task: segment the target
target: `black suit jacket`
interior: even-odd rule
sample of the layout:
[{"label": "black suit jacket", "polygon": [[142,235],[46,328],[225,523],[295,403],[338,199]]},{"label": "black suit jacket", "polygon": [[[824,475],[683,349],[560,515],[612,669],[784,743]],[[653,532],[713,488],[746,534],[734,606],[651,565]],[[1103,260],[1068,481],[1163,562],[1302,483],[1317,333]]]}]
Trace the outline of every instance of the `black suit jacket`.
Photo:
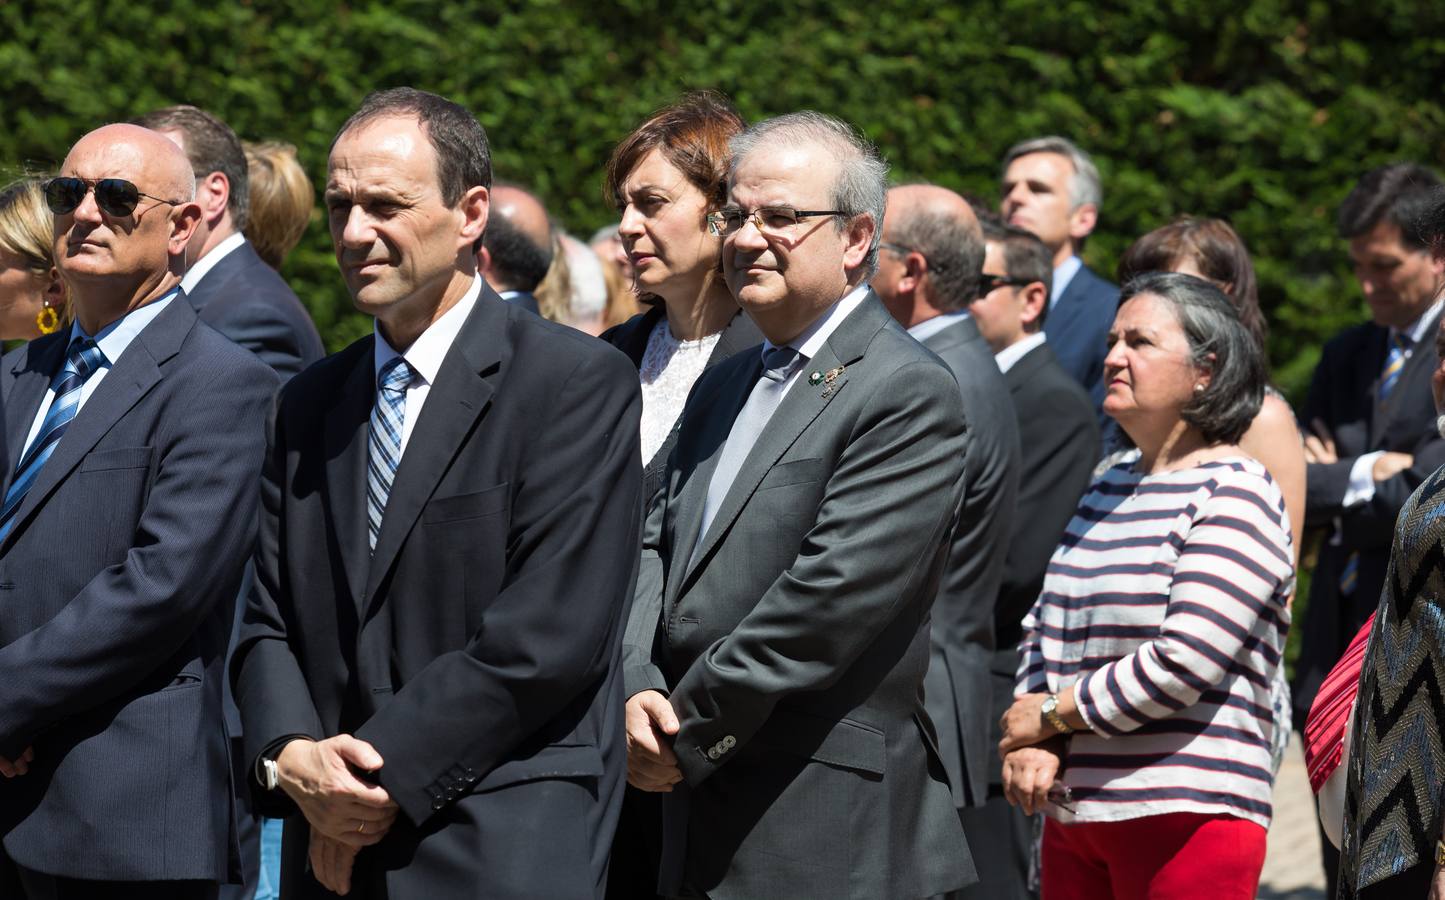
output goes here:
[{"label": "black suit jacket", "polygon": [[1115,318],[1120,294],[1119,287],[1103,279],[1085,265],[1080,267],[1046,317],[1044,331],[1060,365],[1087,391],[1095,408],[1101,407],[1104,394],[1102,378],[1103,362],[1108,350],[1107,335]]},{"label": "black suit jacket", "polygon": [[[1322,544],[1312,578],[1293,693],[1296,726],[1301,728],[1321,682],[1370,613],[1377,607],[1386,574],[1397,513],[1411,493],[1436,469],[1445,463],[1445,440],[1438,435],[1430,379],[1438,360],[1432,343],[1440,322],[1439,314],[1427,326],[1422,342],[1415,348],[1387,402],[1378,402],[1379,379],[1388,355],[1388,329],[1369,322],[1347,330],[1325,344],[1300,421],[1306,427],[1317,418],[1324,422],[1334,436],[1339,461],[1332,464],[1312,464],[1307,467],[1306,526],[1324,526],[1332,535],[1338,519],[1342,542],[1336,546],[1328,536]],[[1371,501],[1346,509],[1343,505],[1351,466],[1358,457],[1378,449],[1413,454],[1414,466],[1377,485]],[[1339,581],[1350,553],[1359,552],[1357,588],[1348,596],[1341,594]]]},{"label": "black suit jacket", "polygon": [[231,340],[251,351],[280,375],[284,382],[324,356],[323,345],[316,328],[296,295],[282,278],[258,256],[249,242],[244,242],[211,268],[187,296],[202,320]]},{"label": "black suit jacket", "polygon": [[648,526],[665,573],[665,601],[651,631],[658,640],[628,645],[627,693],[654,688],[668,693],[681,725],[673,744],[686,783],[664,796],[665,829],[660,892],[673,896],[685,882],[716,900],[764,897],[829,898],[926,897],[951,891],[973,881],[973,870],[920,693],[929,658],[928,616],[945,563],[950,532],[963,491],[965,431],[958,386],[942,363],[903,331],[871,293],[837,328],[799,374],[741,467],[705,535],[699,533],[709,482],[735,419],[761,373],[761,354],[739,353],[700,377],[689,399],[663,491],[655,499]]},{"label": "black suit jacket", "polygon": [[990,741],[992,712],[989,675],[994,653],[995,611],[1013,522],[1021,471],[1019,430],[1004,380],[974,321],[969,317],[929,336],[923,343],[949,366],[961,390],[968,426],[964,492],[939,593],[933,605],[931,657],[924,693],[929,714],[938,729],[939,745],[958,808],[985,803],[989,773],[1000,766],[995,742]]},{"label": "black suit jacket", "polygon": [[[636,564],[640,506],[637,376],[623,355],[590,337],[534,316],[484,288],[440,368],[398,468],[374,553],[368,554],[366,498],[368,424],[375,396],[373,338],[366,337],[295,378],[283,391],[272,431],[262,491],[263,508],[256,581],[233,664],[249,763],[282,736],[352,733],[374,745],[385,761],[378,780],[403,812],[387,838],[357,857],[359,896],[423,897],[456,895],[460,885],[486,898],[600,896],[625,769],[618,660],[622,622]],[[284,892],[293,897],[328,896],[303,868],[308,828],[294,817],[285,831]],[[264,812],[291,809],[283,794],[259,797]]]},{"label": "black suit jacket", "polygon": [[[223,659],[242,568],[255,540],[256,479],[262,462],[265,418],[277,377],[253,357],[202,324],[182,295],[177,297],[132,342],[77,414],[26,496],[0,554],[0,754],[10,759],[32,744],[36,755],[30,774],[0,782],[0,829],[6,854],[26,868],[76,878],[110,880],[228,879],[235,860],[229,748],[222,712]],[[63,366],[69,329],[34,341],[6,355],[0,368],[10,458],[5,461],[5,490],[52,376]]]},{"label": "black suit jacket", "polygon": [[[637,367],[641,366],[650,334],[658,322],[665,319],[665,309],[659,304],[600,334],[601,339],[615,346],[629,357]],[[720,336],[704,368],[704,372],[743,349],[759,346],[764,338],[751,319],[739,309]],[[672,431],[650,460],[644,462],[644,496],[649,498],[662,486],[663,476],[667,461],[677,440],[678,428],[676,424]]]}]

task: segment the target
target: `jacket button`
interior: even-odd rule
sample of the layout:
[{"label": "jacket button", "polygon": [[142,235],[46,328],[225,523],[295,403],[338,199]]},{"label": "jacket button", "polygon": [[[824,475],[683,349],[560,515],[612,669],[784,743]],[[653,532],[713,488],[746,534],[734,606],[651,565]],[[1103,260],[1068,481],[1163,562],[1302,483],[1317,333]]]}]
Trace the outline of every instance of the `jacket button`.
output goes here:
[{"label": "jacket button", "polygon": [[731,735],[727,735],[722,739],[722,743],[725,750],[729,750],[735,747],[737,743],[735,737]]},{"label": "jacket button", "polygon": [[445,804],[442,800],[438,798],[433,801],[431,808],[435,811],[441,810]]},{"label": "jacket button", "polygon": [[722,754],[721,750],[717,746],[713,746],[707,750],[707,757],[711,760],[716,761]]}]

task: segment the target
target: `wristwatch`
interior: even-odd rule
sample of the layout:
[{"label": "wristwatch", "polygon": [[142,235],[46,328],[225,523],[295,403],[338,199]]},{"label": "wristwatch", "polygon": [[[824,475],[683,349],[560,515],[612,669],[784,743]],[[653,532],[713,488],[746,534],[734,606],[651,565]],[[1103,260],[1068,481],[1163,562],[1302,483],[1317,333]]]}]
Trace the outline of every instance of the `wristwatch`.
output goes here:
[{"label": "wristwatch", "polygon": [[1061,734],[1069,734],[1075,730],[1067,724],[1057,711],[1058,701],[1058,694],[1050,694],[1043,702],[1040,709],[1043,720]]},{"label": "wristwatch", "polygon": [[1435,861],[1437,866],[1445,866],[1445,840],[1437,839],[1435,850]]}]

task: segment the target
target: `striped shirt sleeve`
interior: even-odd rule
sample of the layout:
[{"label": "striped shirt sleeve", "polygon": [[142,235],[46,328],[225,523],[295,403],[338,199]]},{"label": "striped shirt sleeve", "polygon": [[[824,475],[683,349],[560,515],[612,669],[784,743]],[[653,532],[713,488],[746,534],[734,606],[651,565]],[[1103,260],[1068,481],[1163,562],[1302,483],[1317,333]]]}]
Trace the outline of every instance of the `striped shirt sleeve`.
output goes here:
[{"label": "striped shirt sleeve", "polygon": [[1151,721],[1167,717],[1196,703],[1204,692],[1219,685],[1231,671],[1264,669],[1257,656],[1273,652],[1260,642],[1260,619],[1280,616],[1272,601],[1292,575],[1291,549],[1283,515],[1264,498],[1257,478],[1223,480],[1203,503],[1186,537],[1171,579],[1167,609],[1157,636],[1142,643],[1132,652],[1085,675],[1074,686],[1078,709],[1092,731],[1103,736],[1125,734]]},{"label": "striped shirt sleeve", "polygon": [[1039,609],[1042,601],[1040,598],[1021,623],[1022,637],[1018,648],[1020,660],[1016,676],[1015,698],[1031,693],[1047,692],[1046,667],[1039,631]]}]

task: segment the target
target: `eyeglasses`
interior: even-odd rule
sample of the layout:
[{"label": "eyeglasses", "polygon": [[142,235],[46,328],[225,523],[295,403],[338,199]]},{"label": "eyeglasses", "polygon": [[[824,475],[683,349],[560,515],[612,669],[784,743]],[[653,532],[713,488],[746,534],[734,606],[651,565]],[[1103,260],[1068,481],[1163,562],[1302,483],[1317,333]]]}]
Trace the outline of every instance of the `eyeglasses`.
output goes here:
[{"label": "eyeglasses", "polygon": [[710,214],[706,217],[710,232],[715,236],[728,237],[740,231],[746,222],[750,221],[765,235],[779,236],[803,219],[824,216],[848,216],[846,212],[835,210],[796,210],[789,207],[764,207],[747,212],[738,207],[726,207]]},{"label": "eyeglasses", "polygon": [[985,273],[980,278],[979,297],[987,295],[997,288],[1005,286],[1024,286],[1032,282],[1026,279],[1012,277],[1005,275],[997,275]]},{"label": "eyeglasses", "polygon": [[45,182],[42,188],[49,210],[58,215],[70,214],[81,204],[87,192],[94,190],[97,206],[105,213],[114,217],[125,217],[133,213],[142,197],[173,206],[179,205],[186,201],[168,200],[143,193],[130,181],[117,178],[93,180],[74,177],[56,177]]}]

